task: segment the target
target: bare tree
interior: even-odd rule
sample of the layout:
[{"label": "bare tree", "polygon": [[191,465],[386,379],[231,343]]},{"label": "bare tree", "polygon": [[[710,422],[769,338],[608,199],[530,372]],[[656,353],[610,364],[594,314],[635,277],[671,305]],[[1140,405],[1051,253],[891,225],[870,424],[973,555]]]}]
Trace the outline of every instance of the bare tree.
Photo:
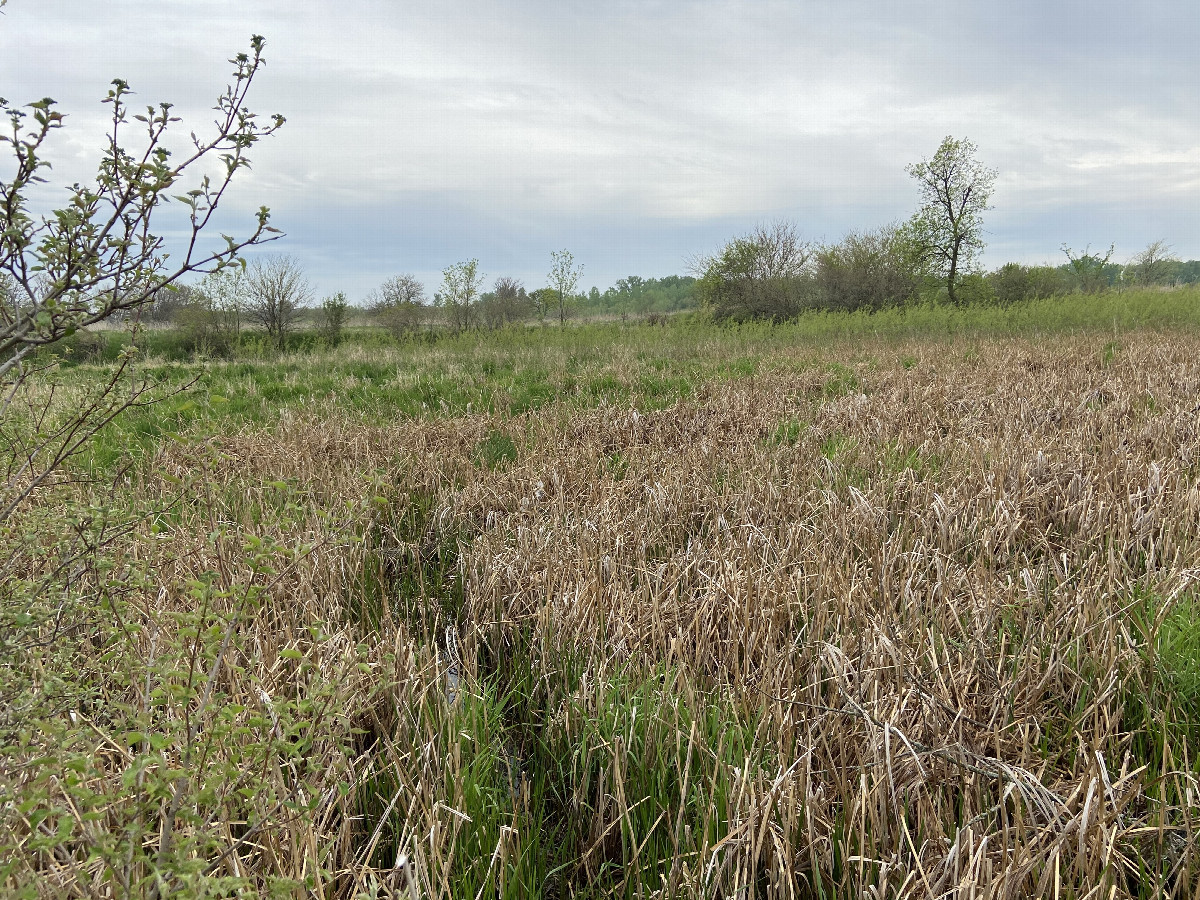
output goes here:
[{"label": "bare tree", "polygon": [[380,310],[411,303],[421,304],[425,302],[424,286],[416,277],[410,274],[401,274],[389,278],[368,296],[368,307],[373,310]]},{"label": "bare tree", "polygon": [[298,261],[288,254],[257,259],[251,266],[247,275],[249,299],[247,317],[261,326],[280,350],[285,349],[287,336],[295,329],[300,311],[307,307],[313,296],[313,291]]},{"label": "bare tree", "polygon": [[426,320],[425,292],[422,283],[412,274],[401,274],[389,278],[367,296],[367,306],[372,317],[399,339],[416,332]]},{"label": "bare tree", "polygon": [[957,289],[960,275],[969,272],[983,247],[982,230],[982,213],[987,210],[997,173],[974,159],[977,148],[973,142],[947,136],[931,159],[909,166],[906,171],[920,184],[922,204],[912,221],[931,261],[945,278],[949,300],[958,304]]},{"label": "bare tree", "polygon": [[560,325],[565,325],[568,299],[575,291],[583,271],[583,265],[575,267],[573,255],[566,249],[552,252],[552,267],[548,276],[550,285],[557,294],[557,303]]}]

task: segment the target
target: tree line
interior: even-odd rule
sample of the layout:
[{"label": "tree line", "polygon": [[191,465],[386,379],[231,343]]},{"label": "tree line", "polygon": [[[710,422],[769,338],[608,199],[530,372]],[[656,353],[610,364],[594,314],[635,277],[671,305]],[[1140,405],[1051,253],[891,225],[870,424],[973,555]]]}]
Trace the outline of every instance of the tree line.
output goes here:
[{"label": "tree line", "polygon": [[233,266],[161,292],[141,313],[143,321],[175,327],[188,350],[214,355],[236,352],[250,329],[280,349],[300,327],[314,329],[329,345],[338,343],[353,314],[403,340],[447,331],[488,330],[531,323],[564,322],[570,317],[653,321],[675,312],[703,309],[720,321],[785,320],[811,310],[840,311],[872,310],[924,301],[1004,305],[1071,294],[1149,286],[1169,287],[1200,283],[1200,260],[1184,261],[1172,255],[1165,242],[1157,241],[1124,262],[1113,261],[1113,247],[1103,252],[1063,250],[1066,261],[1058,265],[1027,265],[1011,262],[989,271],[969,271],[955,275],[955,300],[950,301],[948,284],[924,260],[910,224],[890,224],[871,231],[852,232],[833,244],[806,243],[794,223],[778,222],[758,227],[728,243],[719,254],[703,259],[697,276],[623,277],[604,291],[545,286],[531,291],[514,276],[497,276],[487,290],[476,260],[452,264],[443,272],[443,284],[431,294],[417,277],[405,272],[386,279],[355,307],[341,291],[318,300],[298,261],[288,256],[259,259],[244,269]]},{"label": "tree line", "polygon": [[1059,265],[1028,266],[1013,262],[987,272],[977,263],[983,248],[983,214],[989,207],[996,173],[975,159],[977,148],[971,141],[946,137],[933,157],[906,168],[918,184],[922,202],[911,218],[871,230],[851,232],[838,242],[824,245],[805,240],[796,224],[782,221],[759,227],[726,243],[720,251],[697,261],[696,301],[718,320],[786,320],[811,310],[842,311],[871,310],[926,302],[1009,304],[1078,292],[1091,293],[1118,288],[1179,285],[1200,282],[1200,261],[1181,261],[1164,241],[1155,241],[1123,264],[1113,262],[1114,245],[1101,252],[1060,247],[1067,261]]}]

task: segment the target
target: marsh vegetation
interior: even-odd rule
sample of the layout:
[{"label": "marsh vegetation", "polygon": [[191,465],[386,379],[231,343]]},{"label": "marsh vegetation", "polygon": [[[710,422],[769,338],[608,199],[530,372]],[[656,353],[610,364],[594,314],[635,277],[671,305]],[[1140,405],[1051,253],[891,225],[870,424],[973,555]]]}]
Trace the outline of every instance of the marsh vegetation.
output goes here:
[{"label": "marsh vegetation", "polygon": [[[2,881],[6,893],[77,896],[157,892],[405,896],[1155,896],[1196,887],[1195,754],[1200,707],[1196,619],[1200,342],[1190,325],[1008,333],[995,325],[925,337],[861,329],[843,315],[840,339],[827,317],[802,327],[594,326],[369,347],[354,344],[241,362],[147,363],[146,375],[192,390],[112,423],[62,477],[42,488],[3,529]],[[105,364],[63,368],[54,403],[69,411]]]}]

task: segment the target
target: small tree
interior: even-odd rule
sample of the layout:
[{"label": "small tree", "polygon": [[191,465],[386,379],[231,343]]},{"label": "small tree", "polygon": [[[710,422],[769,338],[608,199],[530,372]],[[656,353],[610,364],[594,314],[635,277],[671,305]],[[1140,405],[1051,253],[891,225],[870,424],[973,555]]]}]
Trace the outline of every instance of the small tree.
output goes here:
[{"label": "small tree", "polygon": [[620,279],[616,282],[613,290],[619,298],[619,312],[622,322],[627,321],[630,314],[639,307],[643,291],[646,284],[645,280],[640,276],[632,275]]},{"label": "small tree", "polygon": [[444,269],[442,289],[435,296],[435,304],[442,308],[453,331],[460,332],[470,327],[474,321],[483,276],[478,270],[478,260],[473,259],[453,264]]},{"label": "small tree", "polygon": [[1132,258],[1125,268],[1124,275],[1133,283],[1139,285],[1153,285],[1166,283],[1171,272],[1180,260],[1173,254],[1169,245],[1162,239],[1153,242]]},{"label": "small tree", "polygon": [[261,326],[280,352],[285,349],[287,337],[295,329],[300,313],[312,299],[312,290],[298,261],[286,254],[255,260],[248,273],[249,306],[247,310],[248,318]]},{"label": "small tree", "polygon": [[912,220],[934,269],[945,279],[949,300],[953,303],[959,303],[958,289],[960,275],[970,272],[984,244],[982,236],[982,213],[987,210],[997,173],[974,159],[977,148],[973,142],[947,136],[931,159],[909,166],[906,171],[919,182],[922,204]]},{"label": "small tree", "polygon": [[560,324],[564,326],[567,313],[567,307],[568,299],[575,291],[583,271],[583,265],[575,267],[573,255],[566,249],[552,252],[552,267],[548,276],[550,287],[556,292],[557,308]]},{"label": "small tree", "polygon": [[481,319],[489,329],[496,329],[523,319],[529,314],[531,305],[524,287],[520,281],[512,277],[502,276],[495,281],[492,291],[482,295],[479,303]]},{"label": "small tree", "polygon": [[221,356],[229,352],[233,345],[232,335],[226,328],[221,314],[210,295],[198,287],[186,285],[171,286],[168,291],[176,296],[178,304],[174,311],[171,321],[183,338],[183,347],[196,354]]},{"label": "small tree", "polygon": [[1074,250],[1064,243],[1061,248],[1069,261],[1065,268],[1077,289],[1083,293],[1097,293],[1111,286],[1113,280],[1119,272],[1119,268],[1110,262],[1115,250],[1115,245],[1111,245],[1103,256],[1090,254],[1090,245],[1086,247],[1083,253],[1077,254]]},{"label": "small tree", "polygon": [[426,313],[424,285],[412,274],[401,274],[388,279],[368,296],[368,309],[372,317],[386,328],[399,340],[417,331],[426,320]]},{"label": "small tree", "polygon": [[320,308],[319,328],[323,339],[331,346],[336,346],[340,343],[344,327],[348,317],[349,305],[346,295],[342,292],[338,292],[323,299]]},{"label": "small tree", "polygon": [[528,295],[531,306],[540,323],[545,324],[545,320],[555,306],[557,301],[556,293],[551,287],[537,288]]},{"label": "small tree", "polygon": [[[28,211],[35,192],[51,165],[42,150],[51,134],[62,126],[64,117],[49,97],[22,108],[0,98],[0,111],[9,123],[0,143],[12,150],[0,179],[0,272],[5,276],[0,305],[0,468],[0,522],[99,430],[126,409],[155,401],[150,383],[136,380],[131,390],[125,377],[135,355],[126,351],[113,374],[97,381],[87,400],[63,415],[47,415],[53,390],[27,391],[32,379],[45,383],[52,361],[33,362],[36,353],[91,325],[124,316],[136,323],[146,306],[189,273],[219,270],[233,263],[245,247],[274,239],[267,208],[259,208],[256,226],[245,239],[226,237],[214,250],[203,249],[202,238],[236,172],[249,165],[248,153],[256,142],[284,124],[277,115],[266,126],[245,106],[249,89],[262,65],[263,37],[253,36],[250,51],[233,57],[233,81],[218,99],[215,131],[207,137],[193,136],[189,151],[173,157],[164,145],[168,131],[179,121],[168,102],[146,107],[143,114],[133,115],[129,105],[130,85],[116,78],[104,102],[111,107],[110,123],[94,183],[71,185],[67,204],[43,217]],[[168,258],[160,231],[165,206],[173,199],[186,218],[181,250]],[[129,127],[141,128],[142,138],[131,146]],[[206,170],[187,190],[187,176]],[[41,421],[41,427],[29,431],[21,422]]]},{"label": "small tree", "polygon": [[250,301],[249,292],[249,283],[246,272],[241,266],[230,266],[215,272],[207,274],[200,280],[198,288],[208,298],[213,312],[219,320],[219,327],[228,334],[234,346],[240,343],[242,328]]}]

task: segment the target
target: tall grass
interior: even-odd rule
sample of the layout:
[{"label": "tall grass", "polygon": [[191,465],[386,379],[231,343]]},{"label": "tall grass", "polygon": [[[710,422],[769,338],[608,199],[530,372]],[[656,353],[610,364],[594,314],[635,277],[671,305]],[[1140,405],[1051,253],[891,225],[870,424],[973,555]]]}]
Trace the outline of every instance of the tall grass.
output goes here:
[{"label": "tall grass", "polygon": [[[108,494],[76,483],[55,485],[4,534],[0,738],[0,886],[13,895],[143,894],[450,897],[1183,896],[1196,891],[1197,614],[1200,339],[1188,330],[1041,336],[799,341],[803,324],[778,329],[642,328],[605,344],[603,330],[393,349],[380,357],[355,349],[254,363],[192,364],[209,379],[193,409],[161,408],[139,444],[110,437],[105,454],[142,459]],[[549,386],[538,402],[517,402],[527,384]]]}]

